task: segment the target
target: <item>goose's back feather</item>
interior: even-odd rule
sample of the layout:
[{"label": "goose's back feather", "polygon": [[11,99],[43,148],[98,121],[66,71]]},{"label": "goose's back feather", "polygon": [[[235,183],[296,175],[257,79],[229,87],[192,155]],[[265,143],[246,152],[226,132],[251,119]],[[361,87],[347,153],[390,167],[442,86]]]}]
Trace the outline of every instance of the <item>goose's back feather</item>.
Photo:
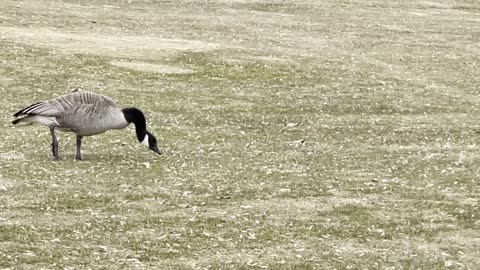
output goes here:
[{"label": "goose's back feather", "polygon": [[113,100],[106,96],[86,91],[77,91],[56,98],[51,100],[41,102],[33,104],[21,110],[13,115],[16,117],[24,115],[58,116],[64,112],[83,104],[95,104],[101,107],[118,107]]}]

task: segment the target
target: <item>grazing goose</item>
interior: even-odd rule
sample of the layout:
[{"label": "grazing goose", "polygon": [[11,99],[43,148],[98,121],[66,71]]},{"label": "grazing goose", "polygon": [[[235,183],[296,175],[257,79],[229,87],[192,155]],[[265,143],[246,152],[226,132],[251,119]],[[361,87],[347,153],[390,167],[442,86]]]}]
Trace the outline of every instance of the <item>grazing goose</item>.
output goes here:
[{"label": "grazing goose", "polygon": [[76,91],[59,97],[54,99],[33,104],[21,110],[14,114],[15,119],[11,124],[25,123],[27,124],[36,122],[48,126],[50,130],[52,138],[52,151],[56,160],[59,160],[58,147],[58,142],[55,133],[56,128],[62,131],[68,131],[76,134],[76,143],[77,147],[76,160],[82,160],[80,149],[83,137],[99,134],[112,129],[121,129],[126,128],[132,121],[135,125],[137,138],[144,145],[160,155],[161,153],[157,146],[156,138],[146,129],[146,122],[143,112],[136,108],[128,108],[122,109],[118,108],[114,101],[107,96],[85,91]]}]

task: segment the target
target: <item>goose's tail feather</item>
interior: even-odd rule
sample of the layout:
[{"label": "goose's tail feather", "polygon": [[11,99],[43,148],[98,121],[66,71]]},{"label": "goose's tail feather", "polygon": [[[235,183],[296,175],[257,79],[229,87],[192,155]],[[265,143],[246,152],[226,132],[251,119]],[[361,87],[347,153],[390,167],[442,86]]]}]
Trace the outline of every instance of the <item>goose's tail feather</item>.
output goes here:
[{"label": "goose's tail feather", "polygon": [[[26,120],[26,118],[30,118],[29,117],[28,115],[27,117],[19,118],[12,121],[12,124],[15,125],[19,123],[23,123],[22,122],[26,124],[32,124],[32,122]],[[23,121],[24,120],[26,121]]]},{"label": "goose's tail feather", "polygon": [[24,124],[30,124],[37,123],[42,124],[48,126],[53,126],[51,125],[59,126],[58,122],[56,118],[52,116],[32,115],[27,115],[27,116],[19,118],[16,119],[11,122],[15,125],[19,123]]},{"label": "goose's tail feather", "polygon": [[33,104],[17,112],[12,116],[17,117],[19,116],[28,114],[35,110],[39,106],[44,104],[44,102],[40,102]]}]

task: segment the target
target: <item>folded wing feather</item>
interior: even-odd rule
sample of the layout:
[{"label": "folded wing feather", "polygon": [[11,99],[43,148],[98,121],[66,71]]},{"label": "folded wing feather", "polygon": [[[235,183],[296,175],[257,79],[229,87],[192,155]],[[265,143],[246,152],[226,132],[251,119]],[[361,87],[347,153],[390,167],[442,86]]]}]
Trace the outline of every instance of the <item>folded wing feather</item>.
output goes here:
[{"label": "folded wing feather", "polygon": [[101,104],[110,107],[117,107],[114,101],[108,97],[98,94],[86,91],[77,91],[72,93],[61,96],[51,100],[37,103],[31,105],[21,110],[14,114],[15,117],[19,117],[25,115],[57,116],[78,106],[84,104]]}]

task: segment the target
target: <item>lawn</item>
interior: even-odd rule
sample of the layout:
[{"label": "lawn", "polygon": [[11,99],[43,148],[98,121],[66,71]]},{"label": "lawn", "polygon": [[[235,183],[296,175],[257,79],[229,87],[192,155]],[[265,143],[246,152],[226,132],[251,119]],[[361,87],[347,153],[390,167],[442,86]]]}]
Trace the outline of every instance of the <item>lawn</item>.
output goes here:
[{"label": "lawn", "polygon": [[[407,1],[347,1],[281,0],[143,1],[2,0],[0,8],[0,269],[477,269],[480,264],[480,2],[467,0]],[[75,135],[58,132],[61,161],[52,160],[49,129],[41,125],[12,126],[13,114],[27,105],[68,93],[77,87],[110,96],[122,107],[137,107],[146,113],[148,130],[156,135],[163,153],[160,157],[137,142],[133,127],[84,138],[82,150],[84,161],[75,161]]]}]

